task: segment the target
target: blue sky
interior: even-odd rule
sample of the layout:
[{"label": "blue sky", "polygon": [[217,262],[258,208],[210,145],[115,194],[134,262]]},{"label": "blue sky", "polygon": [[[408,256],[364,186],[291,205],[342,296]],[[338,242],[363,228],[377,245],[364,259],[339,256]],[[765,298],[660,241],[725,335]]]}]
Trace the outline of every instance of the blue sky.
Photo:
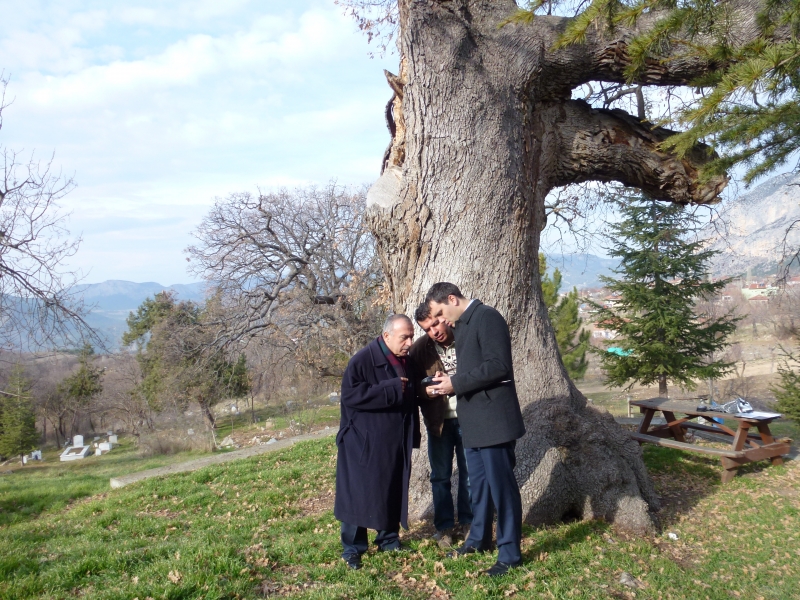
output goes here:
[{"label": "blue sky", "polygon": [[192,242],[190,235],[215,198],[232,192],[337,181],[357,185],[374,181],[389,136],[384,123],[384,107],[391,94],[381,69],[396,71],[396,57],[370,59],[367,39],[331,0],[242,0],[177,2],[60,0],[0,0],[0,69],[10,81],[0,145],[47,158],[55,151],[55,165],[74,177],[78,187],[61,203],[70,213],[69,230],[84,239],[70,265],[88,274],[84,282],[122,279],[170,284],[190,281],[183,249]]}]

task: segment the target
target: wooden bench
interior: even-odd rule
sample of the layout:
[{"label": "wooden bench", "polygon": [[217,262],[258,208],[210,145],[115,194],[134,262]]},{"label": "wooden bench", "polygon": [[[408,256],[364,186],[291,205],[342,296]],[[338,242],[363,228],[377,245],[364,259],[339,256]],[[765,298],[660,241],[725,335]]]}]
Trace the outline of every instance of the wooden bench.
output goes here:
[{"label": "wooden bench", "polygon": [[725,450],[701,446],[691,443],[685,442],[681,442],[674,440],[636,432],[630,434],[633,439],[641,443],[649,443],[660,446],[695,452],[699,452],[716,456],[735,459],[745,457],[745,451]]},{"label": "wooden bench", "polygon": [[[639,407],[644,416],[638,432],[631,434],[632,438],[640,443],[651,443],[655,445],[711,455],[720,458],[723,467],[722,478],[723,483],[731,481],[741,465],[755,461],[769,459],[773,465],[779,465],[783,462],[781,457],[790,451],[789,443],[785,441],[775,441],[769,429],[770,422],[779,417],[778,413],[764,419],[748,418],[747,414],[733,415],[713,410],[698,411],[695,401],[672,400],[668,398],[655,398],[653,399],[630,402],[630,405]],[[730,449],[719,449],[687,443],[684,435],[688,428],[724,436],[731,441]],[[700,417],[708,419],[714,417],[733,420],[737,423],[736,430],[724,424],[712,426],[697,423],[692,421]],[[650,428],[656,412],[662,412],[666,423]],[[757,429],[758,434],[751,432],[751,427]],[[677,418],[675,412],[686,416]]]}]

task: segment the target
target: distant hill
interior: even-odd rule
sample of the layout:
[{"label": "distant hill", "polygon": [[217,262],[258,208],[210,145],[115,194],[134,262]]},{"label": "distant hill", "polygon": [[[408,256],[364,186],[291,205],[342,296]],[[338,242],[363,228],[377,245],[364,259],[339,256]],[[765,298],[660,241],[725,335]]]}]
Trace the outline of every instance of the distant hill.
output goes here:
[{"label": "distant hill", "polygon": [[205,299],[206,283],[174,284],[167,287],[155,282],[138,283],[120,280],[109,280],[101,283],[77,285],[74,290],[84,298],[85,303],[91,310],[86,321],[103,336],[112,350],[119,347],[122,335],[127,328],[126,320],[130,312],[135,311],[144,300],[164,291],[173,291],[178,299],[202,303]]},{"label": "distant hill", "polygon": [[599,287],[603,285],[599,279],[600,275],[613,276],[612,270],[618,266],[619,261],[615,259],[605,258],[590,254],[546,254],[548,271],[552,273],[557,267],[562,274],[562,281],[561,292],[568,292],[575,286],[579,290]]},{"label": "distant hill", "polygon": [[[800,173],[786,173],[772,178],[730,202],[720,210],[719,219],[706,228],[703,236],[709,240],[711,249],[721,251],[712,262],[714,276],[734,276],[746,274],[749,270],[753,276],[774,274],[782,256],[784,235],[789,225],[793,222],[800,220]],[[800,225],[797,225],[788,239],[790,245],[796,247],[800,244]]]},{"label": "distant hill", "polygon": [[[800,247],[800,173],[788,173],[774,177],[728,203],[720,209],[718,218],[701,232],[701,237],[708,240],[711,249],[721,252],[711,262],[712,276],[723,277],[745,275],[749,272],[755,278],[775,274],[782,255],[784,235],[788,226],[793,222],[799,221],[788,240],[790,246]],[[600,287],[599,275],[613,276],[612,270],[619,264],[616,259],[604,258],[589,254],[546,254],[549,273],[556,267],[563,273],[562,292],[568,291],[574,286],[580,289]]]},{"label": "distant hill", "polygon": [[82,295],[87,304],[96,304],[98,309],[102,311],[117,311],[121,310],[130,311],[135,309],[147,298],[164,291],[173,291],[179,299],[201,302],[205,299],[205,283],[176,284],[165,286],[155,282],[138,283],[120,280],[109,280],[101,283],[77,285],[73,290]]}]

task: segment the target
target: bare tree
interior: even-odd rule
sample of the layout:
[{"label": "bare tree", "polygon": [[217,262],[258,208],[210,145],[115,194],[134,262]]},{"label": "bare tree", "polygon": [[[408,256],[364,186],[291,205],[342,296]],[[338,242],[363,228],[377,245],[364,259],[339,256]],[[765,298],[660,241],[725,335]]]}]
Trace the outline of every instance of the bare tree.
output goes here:
[{"label": "bare tree", "polygon": [[[66,215],[59,210],[58,202],[75,187],[73,180],[54,169],[52,157],[41,163],[32,152],[28,156],[0,144],[0,159],[3,163],[0,175],[0,321],[0,344],[5,347],[27,350],[44,346],[57,347],[80,345],[84,337],[96,344],[102,343],[84,320],[82,302],[72,289],[78,280],[78,274],[65,268],[65,261],[74,255],[81,240],[70,238],[66,226]],[[0,130],[2,130],[8,80],[0,74]]]},{"label": "bare tree", "polygon": [[381,312],[383,278],[373,239],[364,222],[365,194],[363,190],[352,192],[332,183],[323,188],[312,187],[253,196],[248,193],[233,194],[217,201],[196,232],[198,243],[187,249],[194,272],[217,290],[220,307],[217,320],[211,319],[205,324],[218,332],[213,343],[225,345],[245,343],[251,338],[269,331],[281,331],[286,345],[318,349],[308,354],[316,359],[321,374],[335,374],[337,370],[328,358],[339,353],[348,356],[375,332]]},{"label": "bare tree", "polygon": [[101,430],[107,423],[113,426],[121,425],[125,431],[137,437],[145,430],[153,430],[155,425],[155,411],[139,387],[142,380],[141,369],[134,355],[127,353],[119,353],[106,358],[102,392],[93,400],[92,411],[100,417]]}]

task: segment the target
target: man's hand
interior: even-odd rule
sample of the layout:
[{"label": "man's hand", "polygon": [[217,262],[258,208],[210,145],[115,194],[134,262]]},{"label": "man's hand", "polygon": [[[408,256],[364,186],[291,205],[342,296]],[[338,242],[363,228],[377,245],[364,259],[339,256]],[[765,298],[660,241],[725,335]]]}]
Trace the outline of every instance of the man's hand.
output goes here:
[{"label": "man's hand", "polygon": [[449,395],[453,393],[454,389],[452,385],[450,376],[438,370],[434,376],[434,378],[440,382],[437,385],[428,387],[428,395]]},{"label": "man's hand", "polygon": [[408,378],[404,377],[400,377],[399,379],[401,380],[402,393],[405,393],[406,389],[407,381],[408,383]]}]

